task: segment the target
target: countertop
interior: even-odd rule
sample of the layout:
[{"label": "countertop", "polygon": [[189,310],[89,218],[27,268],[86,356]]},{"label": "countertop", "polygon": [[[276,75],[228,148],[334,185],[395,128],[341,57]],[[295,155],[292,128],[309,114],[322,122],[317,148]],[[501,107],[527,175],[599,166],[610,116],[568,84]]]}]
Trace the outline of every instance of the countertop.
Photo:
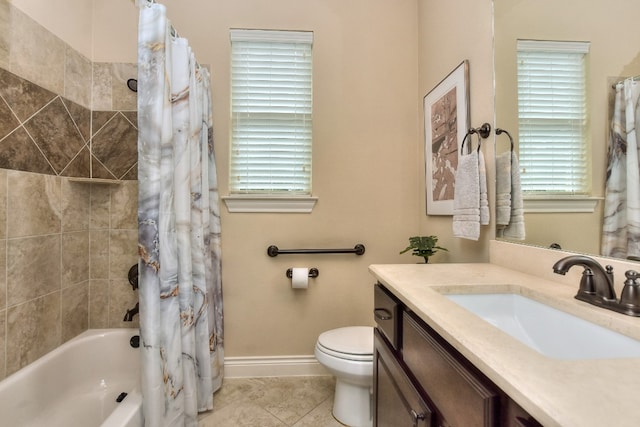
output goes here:
[{"label": "countertop", "polygon": [[573,299],[579,285],[571,286],[488,263],[469,264],[405,264],[371,265],[369,271],[424,321],[446,339],[500,388],[545,426],[579,427],[640,426],[640,358],[580,360],[563,360],[547,357],[530,348],[447,299],[442,293],[483,293],[508,291],[530,297],[551,306],[640,340],[640,318],[623,315]]}]

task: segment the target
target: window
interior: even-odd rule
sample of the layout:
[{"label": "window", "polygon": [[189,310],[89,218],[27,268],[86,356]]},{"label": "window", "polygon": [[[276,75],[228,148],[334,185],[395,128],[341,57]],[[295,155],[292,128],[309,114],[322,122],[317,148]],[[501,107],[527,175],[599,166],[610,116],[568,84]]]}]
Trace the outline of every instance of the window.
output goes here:
[{"label": "window", "polygon": [[312,32],[245,30],[231,30],[231,149],[229,191],[233,195],[255,195],[264,197],[293,196],[309,196],[311,192],[312,119]]},{"label": "window", "polygon": [[585,42],[559,42],[519,40],[517,46],[518,67],[519,151],[523,192],[535,195],[587,195],[590,190],[586,80],[586,60],[589,44]]}]

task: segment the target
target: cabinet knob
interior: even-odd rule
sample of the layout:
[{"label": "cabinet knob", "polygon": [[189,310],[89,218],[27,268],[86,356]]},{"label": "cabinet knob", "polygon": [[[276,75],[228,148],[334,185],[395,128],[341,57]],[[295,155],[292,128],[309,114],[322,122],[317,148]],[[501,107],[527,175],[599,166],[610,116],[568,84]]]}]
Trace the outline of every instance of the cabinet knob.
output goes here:
[{"label": "cabinet knob", "polygon": [[374,309],[374,315],[376,319],[381,320],[388,320],[392,319],[392,314],[389,310],[380,308],[376,309]]},{"label": "cabinet knob", "polygon": [[410,412],[411,415],[413,419],[413,427],[418,427],[419,420],[420,421],[426,420],[425,419],[426,417],[424,413],[418,413],[414,410],[412,409]]}]

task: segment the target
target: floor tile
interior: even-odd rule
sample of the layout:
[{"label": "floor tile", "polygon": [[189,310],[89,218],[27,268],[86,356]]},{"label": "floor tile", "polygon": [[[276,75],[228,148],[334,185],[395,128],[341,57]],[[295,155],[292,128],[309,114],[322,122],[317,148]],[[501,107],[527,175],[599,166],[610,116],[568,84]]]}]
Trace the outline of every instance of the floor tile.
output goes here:
[{"label": "floor tile", "polygon": [[342,425],[333,418],[331,413],[335,383],[335,379],[330,376],[315,376],[311,377],[225,378],[222,388],[214,395],[214,410],[199,415],[199,427],[234,427],[238,426],[261,427],[338,427]]}]

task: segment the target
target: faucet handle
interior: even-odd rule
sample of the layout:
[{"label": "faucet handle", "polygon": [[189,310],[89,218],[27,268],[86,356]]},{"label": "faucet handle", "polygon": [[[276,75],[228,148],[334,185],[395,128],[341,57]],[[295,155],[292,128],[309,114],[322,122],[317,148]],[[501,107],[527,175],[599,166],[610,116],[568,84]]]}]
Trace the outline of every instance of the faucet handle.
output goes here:
[{"label": "faucet handle", "polygon": [[[638,285],[637,281],[640,277],[640,273],[634,270],[627,270],[625,273],[625,277],[628,279],[625,282],[626,285],[628,281],[635,282],[635,285]],[[634,283],[629,283],[632,284]]]},{"label": "faucet handle", "polygon": [[634,270],[629,270],[625,272],[626,279],[624,283],[624,287],[621,294],[620,299],[620,304],[626,306],[640,307],[640,284],[638,280],[640,277],[640,273]]}]

